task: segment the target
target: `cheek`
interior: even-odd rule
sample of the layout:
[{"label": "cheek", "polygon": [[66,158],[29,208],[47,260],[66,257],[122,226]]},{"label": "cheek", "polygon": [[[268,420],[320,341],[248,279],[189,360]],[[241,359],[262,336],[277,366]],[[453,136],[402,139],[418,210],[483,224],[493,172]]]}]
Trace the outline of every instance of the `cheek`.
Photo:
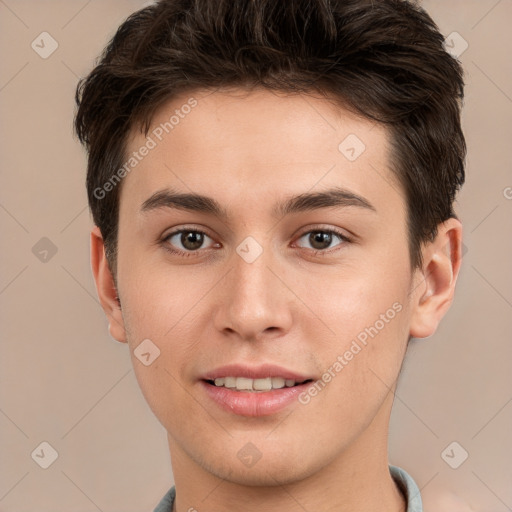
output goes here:
[{"label": "cheek", "polygon": [[409,296],[409,276],[407,272],[396,273],[394,277],[381,267],[373,271],[370,266],[368,272],[363,274],[355,268],[352,274],[336,280],[326,280],[321,292],[309,293],[312,300],[312,308],[330,329],[321,344],[317,342],[324,368],[324,380],[330,380],[328,386],[334,394],[328,399],[340,404],[343,402],[358,404],[371,402],[374,397],[377,402],[393,383],[398,375],[406,349],[410,314],[408,306]]},{"label": "cheek", "polygon": [[194,276],[185,276],[185,272],[171,269],[167,266],[161,264],[153,264],[149,261],[143,264],[137,265],[137,260],[129,261],[130,269],[124,275],[123,288],[123,312],[128,324],[128,330],[132,338],[137,339],[141,338],[160,339],[168,337],[175,338],[193,314],[194,307],[198,304],[201,298],[201,288],[193,286]]},{"label": "cheek", "polygon": [[330,330],[329,338],[335,346],[338,342],[359,338],[365,340],[365,333],[369,336],[368,331],[375,333],[375,328],[380,333],[394,331],[400,327],[401,323],[407,315],[403,314],[408,299],[409,283],[409,277],[405,273],[397,274],[391,279],[391,272],[381,268],[376,271],[354,269],[350,272],[341,271],[336,278],[305,282],[303,289],[305,301]]},{"label": "cheek", "polygon": [[[174,276],[153,267],[150,272],[142,272],[133,264],[130,274],[125,274],[126,279],[122,282],[121,297],[124,322],[133,365],[139,384],[146,399],[155,413],[161,401],[171,402],[165,398],[176,394],[177,382],[182,382],[183,361],[190,361],[190,355],[194,345],[193,330],[197,328],[197,306],[201,298],[201,294],[196,295],[193,287],[188,287],[183,291],[183,277]],[[141,357],[140,347],[147,346],[151,356]],[[146,366],[147,359],[153,362]]]}]

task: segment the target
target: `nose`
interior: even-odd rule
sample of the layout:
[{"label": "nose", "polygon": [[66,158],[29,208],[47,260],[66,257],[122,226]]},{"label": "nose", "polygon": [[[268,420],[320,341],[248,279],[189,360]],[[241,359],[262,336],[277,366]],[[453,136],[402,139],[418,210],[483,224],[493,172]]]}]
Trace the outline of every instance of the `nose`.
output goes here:
[{"label": "nose", "polygon": [[270,249],[265,249],[256,260],[245,259],[235,252],[230,262],[231,268],[218,288],[217,301],[217,308],[214,315],[214,324],[217,330],[225,334],[247,341],[254,341],[267,337],[277,338],[290,330],[293,317],[293,293],[288,289],[282,266],[277,265],[276,259],[272,257]]}]

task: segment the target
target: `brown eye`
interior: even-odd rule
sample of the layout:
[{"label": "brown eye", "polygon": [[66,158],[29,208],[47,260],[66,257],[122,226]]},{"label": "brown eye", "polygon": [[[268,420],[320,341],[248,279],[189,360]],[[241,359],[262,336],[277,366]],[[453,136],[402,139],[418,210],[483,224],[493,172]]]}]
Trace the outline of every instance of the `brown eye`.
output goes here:
[{"label": "brown eye", "polygon": [[188,229],[186,230],[182,230],[176,231],[168,235],[163,241],[172,246],[172,250],[179,252],[192,252],[197,251],[202,248],[206,238],[211,240],[211,238],[203,232],[195,230]]},{"label": "brown eye", "polygon": [[318,250],[327,249],[330,245],[332,241],[332,234],[325,232],[310,232],[308,239],[309,243],[311,244],[313,248]]},{"label": "brown eye", "polygon": [[190,250],[196,250],[200,248],[203,243],[204,237],[203,233],[195,232],[183,232],[181,234],[180,241],[185,249]]},{"label": "brown eye", "polygon": [[[344,242],[349,241],[346,237],[340,233],[332,230],[314,230],[306,233],[301,236],[298,240],[306,240],[312,250],[319,251],[325,251],[332,248],[342,244]],[[331,245],[337,238],[340,242],[333,246]],[[300,247],[307,248],[302,245],[299,244]]]}]

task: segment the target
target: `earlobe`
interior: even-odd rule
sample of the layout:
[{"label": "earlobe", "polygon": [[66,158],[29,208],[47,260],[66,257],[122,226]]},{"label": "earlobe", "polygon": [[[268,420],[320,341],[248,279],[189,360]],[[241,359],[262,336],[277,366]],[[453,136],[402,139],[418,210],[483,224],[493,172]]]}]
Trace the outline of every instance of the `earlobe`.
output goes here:
[{"label": "earlobe", "polygon": [[96,286],[98,297],[109,323],[109,332],[112,337],[120,342],[126,342],[126,336],[120,303],[119,303],[114,280],[109,267],[105,252],[103,239],[99,229],[96,225],[92,230],[90,239],[91,247],[91,265]]},{"label": "earlobe", "polygon": [[425,338],[434,334],[442,318],[448,310],[453,299],[456,282],[461,264],[462,226],[459,220],[451,218],[438,226],[438,233],[434,241],[425,245],[422,252],[423,256],[423,268],[416,271],[416,278],[413,283],[412,300],[413,311],[410,328],[410,335],[416,338]]}]

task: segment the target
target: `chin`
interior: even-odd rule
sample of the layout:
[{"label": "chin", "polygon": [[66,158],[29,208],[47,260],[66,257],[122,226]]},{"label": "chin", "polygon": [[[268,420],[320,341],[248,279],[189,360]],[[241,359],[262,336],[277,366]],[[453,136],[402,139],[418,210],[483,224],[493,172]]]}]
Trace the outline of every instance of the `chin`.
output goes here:
[{"label": "chin", "polygon": [[294,483],[304,479],[315,473],[314,468],[309,471],[305,468],[292,468],[288,467],[287,470],[283,470],[281,464],[277,467],[267,463],[263,464],[258,468],[255,466],[247,469],[231,468],[227,471],[222,468],[209,468],[214,475],[225,480],[235,484],[251,487],[274,487]]},{"label": "chin", "polygon": [[292,453],[287,453],[268,447],[261,452],[257,452],[255,446],[248,443],[245,448],[235,452],[228,450],[216,454],[215,458],[210,458],[213,452],[209,452],[209,460],[204,458],[199,463],[205,470],[219,478],[238,485],[272,487],[299,482],[313,475],[330,462],[325,460],[310,460],[302,450],[300,446],[295,448]]}]

